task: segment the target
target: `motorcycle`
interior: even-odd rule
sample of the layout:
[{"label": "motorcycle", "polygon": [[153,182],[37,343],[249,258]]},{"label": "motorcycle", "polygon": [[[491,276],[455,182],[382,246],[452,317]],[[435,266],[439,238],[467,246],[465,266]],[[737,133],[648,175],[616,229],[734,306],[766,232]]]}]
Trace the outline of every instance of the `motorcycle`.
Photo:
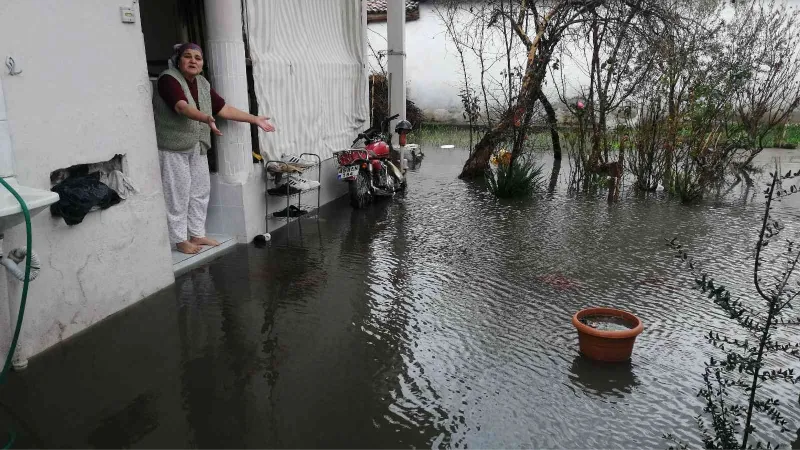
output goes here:
[{"label": "motorcycle", "polygon": [[[355,148],[334,152],[338,165],[337,179],[348,182],[351,207],[358,209],[363,208],[370,204],[375,197],[389,197],[406,189],[407,184],[403,165],[391,142],[391,135],[388,131],[388,126],[391,121],[399,117],[399,114],[387,118],[381,122],[379,129],[371,128],[358,135],[351,145],[355,146],[360,140],[364,140],[364,148]],[[405,120],[401,120],[394,129],[399,136],[400,146],[406,146],[406,134],[411,131],[411,124]]]}]

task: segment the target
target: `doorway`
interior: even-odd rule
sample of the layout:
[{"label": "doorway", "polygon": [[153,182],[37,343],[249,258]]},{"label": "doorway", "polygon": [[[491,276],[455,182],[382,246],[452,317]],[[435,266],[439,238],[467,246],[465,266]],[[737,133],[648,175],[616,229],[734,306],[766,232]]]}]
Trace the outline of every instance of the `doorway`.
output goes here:
[{"label": "doorway", "polygon": [[[157,88],[158,77],[168,66],[168,61],[172,57],[174,44],[184,42],[194,42],[204,48],[206,54],[203,75],[213,83],[214,68],[211,64],[214,59],[208,53],[208,39],[205,0],[139,0],[139,7],[142,33],[144,39],[147,69],[152,88],[153,95],[158,95]],[[236,244],[234,237],[223,233],[220,223],[219,205],[214,209],[213,202],[209,207],[206,225],[208,236],[218,241],[221,245],[217,247],[205,247],[200,253],[192,255],[179,252],[173,248],[173,267],[176,274],[182,273]],[[216,142],[213,135],[208,153],[208,164],[214,180],[213,173],[218,172],[218,166]],[[250,93],[250,113],[257,113],[257,106],[254,101],[252,77],[248,66],[248,89]],[[212,202],[215,197],[215,190],[219,187],[212,182]],[[258,141],[253,140],[255,149]],[[216,193],[217,199],[222,194]],[[220,71],[225,71],[221,66]]]},{"label": "doorway", "polygon": [[[194,42],[205,48],[207,40],[205,10],[205,0],[140,0],[141,25],[144,39],[148,73],[155,94],[158,75],[168,67],[168,60],[172,55],[172,46],[180,42]],[[258,107],[255,95],[247,35],[243,28],[247,74],[249,105],[249,113],[258,115]],[[208,153],[209,167],[212,173],[217,172],[217,159],[212,135],[212,146]],[[254,154],[259,154],[258,130],[257,126],[251,126],[251,140]],[[207,79],[214,70],[210,65],[210,58],[206,58],[204,73]],[[242,11],[247,11],[244,1]],[[246,12],[243,21],[246,25]],[[254,164],[259,161],[254,157]]]},{"label": "doorway", "polygon": [[[152,92],[157,96],[157,89],[156,85],[159,74],[168,68],[168,61],[172,54],[174,45],[181,42],[194,42],[204,47],[206,41],[204,0],[140,0],[140,9],[141,25],[144,38],[147,68],[152,87]],[[212,141],[212,147],[209,151],[208,157],[210,172],[216,172],[217,163]],[[206,60],[204,75],[208,78],[212,69]]]}]

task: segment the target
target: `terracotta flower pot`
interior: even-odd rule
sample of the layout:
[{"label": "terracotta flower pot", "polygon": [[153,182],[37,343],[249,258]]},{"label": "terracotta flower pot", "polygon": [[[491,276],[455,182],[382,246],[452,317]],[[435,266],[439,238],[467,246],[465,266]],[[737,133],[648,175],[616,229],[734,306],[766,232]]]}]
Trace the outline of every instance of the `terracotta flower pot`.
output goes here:
[{"label": "terracotta flower pot", "polygon": [[[611,362],[626,361],[630,359],[636,338],[643,330],[643,325],[639,319],[631,313],[611,308],[589,308],[577,312],[572,318],[572,322],[578,331],[580,352],[591,359]],[[621,318],[629,329],[616,331],[602,330],[591,327],[581,322],[581,319],[590,316],[608,316]]]}]

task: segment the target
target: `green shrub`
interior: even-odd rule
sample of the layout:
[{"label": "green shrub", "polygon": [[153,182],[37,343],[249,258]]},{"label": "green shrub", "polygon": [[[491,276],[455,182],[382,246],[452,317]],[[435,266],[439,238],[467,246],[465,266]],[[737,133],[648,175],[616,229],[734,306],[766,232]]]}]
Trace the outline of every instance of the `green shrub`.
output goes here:
[{"label": "green shrub", "polygon": [[516,198],[530,195],[538,189],[542,185],[543,179],[543,165],[537,166],[530,157],[522,156],[517,158],[510,164],[499,164],[494,168],[489,168],[486,172],[486,177],[489,191],[498,198]]}]

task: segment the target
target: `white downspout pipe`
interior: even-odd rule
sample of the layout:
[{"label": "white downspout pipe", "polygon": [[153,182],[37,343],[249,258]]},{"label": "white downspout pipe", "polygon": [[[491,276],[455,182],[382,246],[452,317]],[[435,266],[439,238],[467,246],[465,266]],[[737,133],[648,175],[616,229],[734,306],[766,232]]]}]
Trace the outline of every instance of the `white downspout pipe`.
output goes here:
[{"label": "white downspout pipe", "polygon": [[[0,324],[8,324],[8,326],[0,325],[0,335],[2,338],[0,352],[0,361],[5,358],[6,352],[10,351],[10,346],[12,341],[16,319],[14,314],[15,312],[13,306],[9,300],[10,293],[8,289],[0,289],[0,317],[2,320]],[[4,270],[0,270],[0,287],[7,287],[7,275]],[[3,251],[4,236],[0,232],[0,256]]]},{"label": "white downspout pipe", "polygon": [[[26,249],[20,248],[11,251],[7,257],[2,257],[4,236],[0,233],[0,265],[5,266],[8,273],[0,274],[0,285],[5,285],[6,289],[0,290],[0,299],[6,297],[8,306],[7,310],[2,310],[3,314],[8,313],[8,332],[3,337],[5,343],[6,339],[10,344],[16,327],[21,305],[22,285],[24,278],[24,270],[17,265],[27,257],[31,258],[30,283],[36,278],[40,271],[39,259],[35,252],[28,253]],[[20,336],[12,361],[13,368],[18,371],[26,369],[28,365],[28,352],[24,343],[24,339]],[[9,282],[9,274],[21,282]],[[5,351],[11,351],[8,347]]]},{"label": "white downspout pipe", "polygon": [[405,65],[406,58],[405,45],[406,0],[387,0],[387,7],[388,74],[389,90],[389,117],[399,113],[399,118],[391,122],[389,131],[393,133],[392,144],[399,152],[401,169],[405,160],[405,149],[400,147],[398,137],[394,130],[398,121],[406,119],[406,88]]},{"label": "white downspout pipe", "polygon": [[[17,324],[21,302],[22,289],[23,283],[15,280],[16,276],[10,271],[6,270],[7,287],[4,291],[8,297],[8,301],[10,314],[10,328],[13,332]],[[26,343],[27,340],[23,338],[25,329],[23,324],[22,332],[18,341],[16,349],[12,361],[12,367],[17,371],[22,371],[28,367],[29,354]],[[3,262],[9,258],[4,257]],[[33,267],[30,274],[33,275]],[[35,261],[31,260],[32,266]]]},{"label": "white downspout pipe", "polygon": [[[400,117],[390,124],[392,133],[397,122],[406,119],[406,97],[405,62],[406,58],[405,47],[405,29],[406,15],[405,0],[388,0],[387,5],[388,67],[390,90],[390,97],[389,101],[390,111],[389,116],[400,114]],[[394,134],[393,143],[397,145],[397,136]]]}]

